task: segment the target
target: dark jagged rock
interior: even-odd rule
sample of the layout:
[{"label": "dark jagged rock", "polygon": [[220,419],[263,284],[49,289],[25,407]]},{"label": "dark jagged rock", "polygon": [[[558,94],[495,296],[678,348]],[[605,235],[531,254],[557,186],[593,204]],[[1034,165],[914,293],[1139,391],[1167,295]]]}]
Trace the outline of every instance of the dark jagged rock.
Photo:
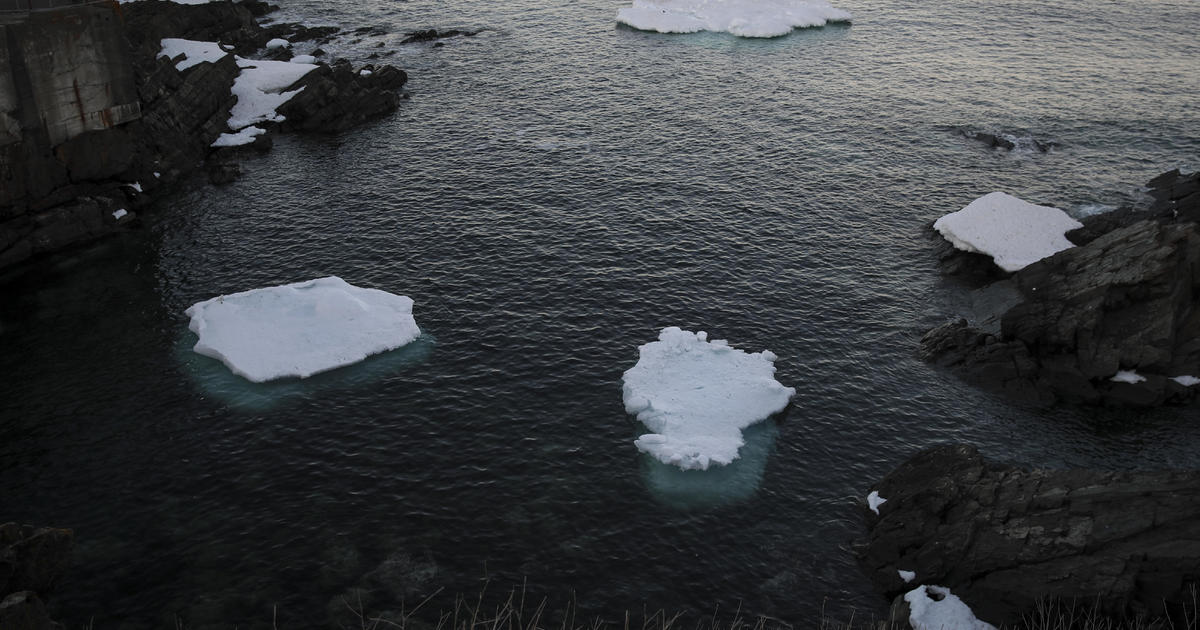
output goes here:
[{"label": "dark jagged rock", "polygon": [[1031,136],[1019,137],[1008,134],[976,130],[965,128],[956,128],[957,132],[964,137],[981,143],[990,148],[999,149],[1010,151],[1018,149],[1025,149],[1042,153],[1046,153],[1058,145],[1054,142],[1040,140]]},{"label": "dark jagged rock", "polygon": [[321,43],[329,43],[340,31],[339,27],[329,26],[323,26],[311,27],[297,23],[282,23],[264,27],[260,39],[264,43],[272,39],[279,38],[285,39],[292,43],[314,41]]},{"label": "dark jagged rock", "polygon": [[473,36],[479,33],[479,31],[466,31],[454,29],[439,32],[435,29],[430,29],[426,30],[411,32],[399,43],[403,44],[427,42],[443,39],[456,36]]},{"label": "dark jagged rock", "polygon": [[[1086,608],[1099,604],[1102,613],[1116,617],[1171,614],[1200,578],[1200,472],[1114,472],[1028,470],[986,462],[972,446],[955,445],[930,448],[908,460],[873,487],[886,502],[879,506],[877,515],[863,508],[869,535],[855,546],[861,567],[882,594],[892,598],[923,583],[947,586],[971,607],[979,618],[994,624],[1016,623],[1035,609],[1041,599],[1075,602]],[[916,581],[907,585],[896,571],[915,571]]]},{"label": "dark jagged rock", "polygon": [[[1049,403],[1058,400],[1079,403],[1101,403],[1126,406],[1150,406],[1195,400],[1195,390],[1171,379],[1178,376],[1194,376],[1200,364],[1200,228],[1193,222],[1182,222],[1164,210],[1154,215],[1158,220],[1142,220],[1125,225],[1128,214],[1112,219],[1117,228],[1101,235],[1085,234],[1084,244],[1029,265],[1011,277],[1022,299],[1002,314],[1000,333],[997,337],[958,321],[931,330],[922,340],[919,353],[924,360],[959,370],[968,380],[992,389],[1006,391],[1030,402]],[[1190,177],[1178,176],[1156,179],[1156,190],[1167,189],[1161,198],[1173,211],[1192,211]],[[1144,380],[1134,383],[1111,381],[1119,370],[1135,370]]]},{"label": "dark jagged rock", "polygon": [[7,523],[0,526],[0,627],[4,630],[48,630],[61,627],[48,617],[43,601],[54,589],[68,565],[73,544],[73,533],[67,529],[37,528]]},{"label": "dark jagged rock", "polygon": [[161,49],[161,38],[179,38],[203,41],[212,41],[232,46],[239,55],[250,55],[264,44],[263,31],[249,7],[243,3],[215,2],[192,5],[156,1],[152,2],[134,2],[122,5],[127,37],[136,56],[156,56]]},{"label": "dark jagged rock", "polygon": [[405,72],[392,66],[365,67],[369,74],[353,71],[349,63],[342,61],[329,66],[323,64],[288,89],[293,90],[303,87],[302,91],[277,110],[286,117],[285,129],[297,129],[307,131],[332,132],[341,131],[396,109],[400,99],[396,91],[408,80]]}]

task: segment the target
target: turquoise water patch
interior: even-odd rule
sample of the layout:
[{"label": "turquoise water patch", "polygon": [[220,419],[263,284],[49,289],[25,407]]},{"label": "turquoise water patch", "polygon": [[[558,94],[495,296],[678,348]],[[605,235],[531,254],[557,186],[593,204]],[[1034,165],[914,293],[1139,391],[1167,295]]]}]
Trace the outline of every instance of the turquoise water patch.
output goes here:
[{"label": "turquoise water patch", "polygon": [[304,378],[285,378],[257,384],[233,373],[219,360],[198,354],[192,350],[199,338],[190,330],[180,337],[175,349],[175,353],[184,370],[205,394],[235,409],[254,412],[269,410],[285,402],[341,390],[356,389],[379,383],[389,377],[409,370],[426,362],[433,351],[436,341],[432,335],[424,333],[411,343],[391,351],[373,355],[360,362]]},{"label": "turquoise water patch", "polygon": [[744,444],[739,451],[739,458],[725,466],[712,466],[705,470],[682,470],[676,466],[663,463],[649,455],[642,454],[641,459],[646,486],[657,501],[672,508],[683,510],[701,510],[741,502],[754,496],[761,484],[767,464],[779,431],[774,420],[768,420],[749,427],[743,431]]}]

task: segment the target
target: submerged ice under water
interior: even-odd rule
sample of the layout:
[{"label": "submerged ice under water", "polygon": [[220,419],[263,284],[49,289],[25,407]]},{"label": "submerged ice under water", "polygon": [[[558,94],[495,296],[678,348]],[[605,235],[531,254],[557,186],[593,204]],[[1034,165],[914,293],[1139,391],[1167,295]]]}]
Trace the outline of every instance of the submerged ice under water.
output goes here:
[{"label": "submerged ice under water", "polygon": [[[1193,2],[839,1],[855,21],[761,40],[710,32],[668,35],[617,26],[614,3],[286,0],[277,20],[370,29],[321,47],[361,64],[374,52],[410,72],[409,97],[394,116],[334,137],[279,137],[269,155],[246,158],[239,182],[181,194],[140,215],[145,228],[5,278],[0,306],[0,483],[5,489],[2,519],[70,526],[76,531],[75,568],[54,599],[68,624],[101,627],[308,627],[344,621],[344,600],[366,592],[370,609],[386,613],[439,592],[423,609],[433,614],[490,577],[489,594],[523,583],[530,597],[618,620],[625,610],[742,611],[792,620],[884,613],[887,603],[873,593],[847,550],[860,530],[865,489],[918,448],[951,440],[971,441],[990,456],[1031,466],[1200,467],[1200,427],[1181,410],[1025,409],[966,385],[912,356],[923,331],[1006,292],[977,295],[938,275],[931,222],[994,189],[1065,210],[1143,202],[1139,185],[1165,169],[1200,167],[1198,6]],[[399,351],[303,380],[239,384],[219,362],[191,353],[184,308],[237,287],[273,286],[330,274],[370,287],[399,287],[418,303],[422,337]],[[706,471],[680,471],[639,454],[631,442],[644,431],[621,404],[621,373],[637,360],[636,346],[665,321],[779,355],[777,380],[797,389],[788,416],[752,426],[735,463]],[[1046,154],[993,150],[954,129],[1020,129],[1059,144]],[[398,44],[410,29],[484,29],[438,46]]]}]

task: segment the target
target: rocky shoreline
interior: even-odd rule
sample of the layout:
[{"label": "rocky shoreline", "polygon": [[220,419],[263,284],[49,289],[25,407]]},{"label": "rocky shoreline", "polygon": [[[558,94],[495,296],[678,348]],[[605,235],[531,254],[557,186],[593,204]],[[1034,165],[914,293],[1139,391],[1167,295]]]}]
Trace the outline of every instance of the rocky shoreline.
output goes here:
[{"label": "rocky shoreline", "polygon": [[[1182,612],[1191,609],[1194,590],[1200,582],[1200,472],[1106,472],[1086,470],[1029,470],[985,460],[973,446],[947,445],[922,450],[870,488],[883,500],[876,512],[863,507],[868,533],[855,547],[860,566],[879,592],[894,599],[922,584],[944,586],[963,599],[981,620],[997,625],[1021,623],[1047,603],[1096,611],[1109,618],[1168,617],[1184,628]],[[911,572],[908,582],[900,572]],[[908,618],[902,611],[895,618]]]},{"label": "rocky shoreline", "polygon": [[1197,400],[1196,378],[1200,377],[1200,206],[1200,172],[1187,175],[1174,171],[1158,176],[1147,185],[1156,202],[1147,210],[1123,209],[1084,220],[1084,227],[1066,234],[1076,246],[1032,264],[1010,275],[1004,274],[986,256],[951,251],[945,244],[941,254],[947,271],[1014,296],[988,317],[1000,324],[990,329],[961,317],[928,331],[920,341],[920,358],[952,370],[970,382],[1029,403],[1046,405],[1058,402],[1137,407],[1192,403]]},{"label": "rocky shoreline", "polygon": [[0,524],[0,628],[7,630],[49,630],[63,627],[50,620],[45,604],[68,566],[74,539],[73,531],[65,529],[40,528],[12,523]]},{"label": "rocky shoreline", "polygon": [[[354,67],[347,60],[314,61],[318,67],[285,90],[302,90],[278,110],[287,120],[266,124],[265,133],[244,147],[222,148],[211,146],[226,131],[231,109],[238,100],[230,91],[240,71],[233,55],[270,57],[267,42],[284,35],[296,41],[329,42],[339,29],[291,24],[260,25],[258,18],[277,8],[257,0],[238,2],[221,1],[192,5],[153,1],[74,9],[83,25],[100,24],[84,34],[96,39],[109,35],[102,66],[114,73],[111,83],[101,86],[109,95],[130,93],[125,102],[99,111],[97,117],[85,112],[86,91],[75,99],[84,121],[84,130],[60,141],[32,109],[48,106],[30,96],[25,103],[0,104],[0,116],[12,133],[0,139],[0,269],[119,231],[136,219],[136,213],[198,172],[206,172],[211,183],[229,182],[240,172],[236,160],[247,151],[269,150],[273,132],[339,132],[396,110],[402,98],[399,89],[408,81],[405,71],[390,65]],[[231,55],[179,70],[172,60],[160,55],[164,37],[217,42]],[[17,25],[5,31],[12,40],[33,32],[37,25]],[[132,113],[121,123],[111,117],[111,111]],[[116,11],[116,26],[105,31],[104,25],[112,21]],[[16,83],[28,82],[28,76],[17,76]]]}]

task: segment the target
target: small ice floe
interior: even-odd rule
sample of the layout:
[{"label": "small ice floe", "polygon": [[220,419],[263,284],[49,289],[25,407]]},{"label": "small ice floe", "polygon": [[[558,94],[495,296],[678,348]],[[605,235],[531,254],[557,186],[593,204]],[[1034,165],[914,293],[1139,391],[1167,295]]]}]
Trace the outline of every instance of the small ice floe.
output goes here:
[{"label": "small ice floe", "polygon": [[879,514],[879,506],[888,501],[879,495],[878,491],[871,491],[868,496],[867,499],[869,509],[876,514]]},{"label": "small ice floe", "polygon": [[637,29],[667,33],[689,33],[701,31],[727,32],[740,37],[776,37],[785,35],[797,28],[822,26],[830,22],[848,22],[851,18],[851,13],[833,7],[825,0],[633,0],[632,6],[618,9],[616,20]]},{"label": "small ice floe", "polygon": [[639,361],[623,374],[623,398],[626,410],[653,431],[638,438],[634,445],[641,451],[684,470],[705,470],[711,465],[726,465],[738,458],[743,442],[742,430],[784,409],[795,392],[794,388],[785,387],[773,378],[776,355],[768,351],[751,354],[732,348],[723,340],[708,341],[706,332],[695,333],[668,326],[660,332],[659,340],[639,346]]},{"label": "small ice floe", "polygon": [[1119,370],[1114,376],[1110,378],[1110,381],[1115,382],[1131,384],[1135,384],[1146,381],[1146,378],[1131,370]]},{"label": "small ice floe", "polygon": [[993,192],[977,199],[961,210],[941,217],[934,224],[934,228],[958,249],[988,255],[1005,271],[1014,272],[1032,263],[1074,246],[1064,235],[1068,231],[1079,228],[1083,225],[1058,208],[1034,205],[1002,192]]},{"label": "small ice floe", "polygon": [[265,129],[255,126],[251,126],[242,129],[235,133],[223,133],[210,145],[213,147],[225,147],[240,146],[252,143],[256,137],[266,133]]},{"label": "small ice floe", "polygon": [[180,55],[184,55],[183,59],[176,63],[176,69],[182,71],[201,63],[213,63],[220,60],[228,54],[217,43],[176,38],[165,38],[160,41],[161,49],[158,57],[163,58],[174,59]]},{"label": "small ice floe", "polygon": [[898,574],[901,579],[906,583],[910,583],[914,580],[916,576],[915,572],[911,571],[903,570],[898,570]]},{"label": "small ice floe", "polygon": [[220,360],[233,372],[253,382],[262,382],[285,377],[304,377],[359,362],[371,355],[399,348],[417,339],[420,331],[412,315],[412,299],[378,290],[356,287],[339,278],[331,277],[225,295],[194,304],[185,312],[191,319],[188,328],[199,336],[193,351]]},{"label": "small ice floe", "polygon": [[952,594],[950,589],[941,586],[923,585],[905,594],[904,599],[910,606],[909,624],[913,630],[996,630],[995,626],[977,619],[969,607],[958,597]]},{"label": "small ice floe", "polygon": [[290,63],[296,63],[313,64],[317,61],[313,55],[297,55],[290,58]]},{"label": "small ice floe", "polygon": [[113,219],[119,220],[127,215],[128,213],[124,208],[116,210],[112,213]]},{"label": "small ice floe", "polygon": [[1170,379],[1183,386],[1190,387],[1200,384],[1200,378],[1188,375],[1183,375],[1179,376],[1173,377]]},{"label": "small ice floe", "polygon": [[288,40],[280,38],[274,38],[267,42],[265,46],[266,48],[271,50],[290,46],[290,42]]}]

